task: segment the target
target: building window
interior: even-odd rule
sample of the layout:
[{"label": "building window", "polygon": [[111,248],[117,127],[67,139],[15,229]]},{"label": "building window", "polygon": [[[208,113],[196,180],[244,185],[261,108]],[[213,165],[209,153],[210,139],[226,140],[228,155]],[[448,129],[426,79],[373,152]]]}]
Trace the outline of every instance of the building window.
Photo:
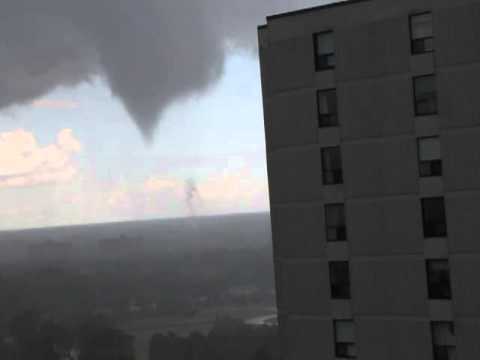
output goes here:
[{"label": "building window", "polygon": [[330,204],[325,206],[325,216],[326,238],[328,242],[346,241],[347,239],[346,227],[345,210],[344,204]]},{"label": "building window", "polygon": [[318,91],[317,94],[318,113],[319,121],[319,127],[329,127],[338,126],[337,100],[336,90],[327,90],[323,91]]},{"label": "building window", "polygon": [[425,75],[427,76],[414,77],[414,84],[415,116],[421,116],[437,114],[437,100],[436,83],[436,79],[435,75]]},{"label": "building window", "polygon": [[439,137],[430,137],[426,138],[422,138],[418,139],[419,167],[420,177],[425,177],[442,176],[442,167],[441,152],[440,141]]},{"label": "building window", "polygon": [[444,198],[441,197],[437,198],[430,198],[422,199],[422,210],[423,220],[424,238],[443,237],[447,236],[447,230],[445,210],[444,202]]},{"label": "building window", "polygon": [[412,54],[420,54],[434,51],[433,23],[432,13],[426,12],[428,13],[415,14],[410,17],[411,48]]},{"label": "building window", "polygon": [[335,147],[331,147],[322,149],[322,159],[323,181],[323,185],[329,185],[342,184],[343,182],[342,160],[341,155],[341,151],[339,146]]},{"label": "building window", "polygon": [[331,294],[332,299],[350,299],[351,296],[350,291],[350,280],[349,263],[346,261],[337,261],[329,263],[330,276]]},{"label": "building window", "polygon": [[334,323],[335,347],[335,354],[336,358],[351,359],[355,359],[357,356],[357,351],[355,337],[355,325],[353,320],[335,320]]},{"label": "building window", "polygon": [[455,330],[453,322],[432,322],[431,325],[432,340],[433,346],[434,360],[453,360],[455,357],[456,342],[455,337]]},{"label": "building window", "polygon": [[334,35],[332,31],[328,31],[320,33],[314,35],[315,51],[315,62],[316,70],[319,71],[335,68],[336,61],[335,56]]},{"label": "building window", "polygon": [[450,273],[448,260],[428,260],[426,265],[427,271],[428,291],[429,299],[451,299]]}]

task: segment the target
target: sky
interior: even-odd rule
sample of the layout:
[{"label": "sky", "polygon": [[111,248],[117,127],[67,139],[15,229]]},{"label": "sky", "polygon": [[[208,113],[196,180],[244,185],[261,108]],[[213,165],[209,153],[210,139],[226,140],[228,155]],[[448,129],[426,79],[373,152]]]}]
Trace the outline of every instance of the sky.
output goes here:
[{"label": "sky", "polygon": [[204,0],[196,2],[189,0],[117,0],[115,10],[108,4],[110,0],[75,2],[71,1],[45,0],[44,7],[37,9],[25,0],[1,3],[0,13],[11,15],[0,23],[0,107],[0,230],[59,226],[66,225],[266,211],[269,207],[260,76],[255,36],[256,25],[264,22],[265,15],[302,6],[319,5],[322,1],[292,0],[244,1],[239,6],[236,1]]}]

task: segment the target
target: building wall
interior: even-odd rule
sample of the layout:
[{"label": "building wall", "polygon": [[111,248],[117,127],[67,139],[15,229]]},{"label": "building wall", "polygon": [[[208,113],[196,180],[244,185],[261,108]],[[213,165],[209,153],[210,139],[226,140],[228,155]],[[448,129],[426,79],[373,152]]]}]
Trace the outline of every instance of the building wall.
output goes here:
[{"label": "building wall", "polygon": [[323,207],[317,204],[300,204],[287,206],[281,205],[275,206],[271,208],[271,216],[274,232],[276,253],[282,254],[282,257],[291,259],[312,257],[325,258],[325,235],[323,223],[318,220],[324,218],[324,211]]},{"label": "building wall", "polygon": [[[351,140],[376,137],[382,137],[411,134],[414,130],[413,111],[413,105],[411,95],[411,80],[409,76],[403,74],[377,78],[370,78],[363,81],[342,82],[337,86],[340,114],[342,121],[342,138]],[[372,112],[372,108],[377,110]]]},{"label": "building wall", "polygon": [[346,209],[348,240],[352,255],[359,256],[393,256],[415,254],[423,254],[424,249],[422,232],[421,210],[416,196],[403,196],[383,199],[371,199],[349,200]]},{"label": "building wall", "polygon": [[429,325],[427,321],[406,319],[399,320],[373,319],[361,319],[357,322],[359,342],[363,345],[359,350],[359,358],[364,359],[381,359],[402,360],[406,359],[423,360],[432,358],[432,350],[429,342],[424,339],[429,339],[430,331]]},{"label": "building wall", "polygon": [[425,317],[429,314],[426,300],[427,294],[425,286],[426,282],[424,259],[420,256],[410,257],[405,256],[400,258],[389,256],[391,257],[367,257],[363,258],[353,257],[351,261],[352,302],[355,315],[372,317],[385,315],[394,316],[410,316]]},{"label": "building wall", "polygon": [[282,341],[282,354],[288,359],[293,358],[297,359],[314,360],[318,359],[318,354],[333,353],[333,338],[331,321],[324,318],[313,319],[311,318],[292,316],[281,321],[282,339],[288,339],[288,341]]},{"label": "building wall", "polygon": [[[259,37],[265,116],[265,124],[278,304],[285,359],[334,359],[333,319],[355,319],[359,359],[432,359],[431,320],[455,320],[458,359],[473,358],[480,353],[477,339],[480,326],[480,289],[475,276],[480,273],[480,221],[480,100],[480,0],[365,0],[281,16],[268,18],[266,26],[260,28]],[[435,53],[412,56],[410,50],[409,14],[431,10],[434,20]],[[425,259],[449,258],[451,271],[452,301],[428,301]],[[424,239],[420,198],[445,196],[448,234],[446,238]],[[414,114],[412,77],[436,73],[439,108],[438,115],[418,117]],[[417,138],[440,135],[444,176],[430,179],[419,177]],[[331,29],[335,32],[337,66],[334,71],[315,72],[313,34]],[[324,204],[345,203],[348,240],[346,244],[327,243],[325,233]],[[330,300],[328,261],[350,261],[352,300]],[[316,91],[333,88],[337,90],[340,127],[318,129]],[[321,147],[341,146],[344,177],[344,185],[322,186]]]},{"label": "building wall", "polygon": [[418,179],[417,146],[413,135],[404,137],[391,137],[378,140],[369,139],[358,142],[350,142],[342,144],[343,163],[345,176],[345,193],[348,198],[359,198],[410,194],[418,191]]}]

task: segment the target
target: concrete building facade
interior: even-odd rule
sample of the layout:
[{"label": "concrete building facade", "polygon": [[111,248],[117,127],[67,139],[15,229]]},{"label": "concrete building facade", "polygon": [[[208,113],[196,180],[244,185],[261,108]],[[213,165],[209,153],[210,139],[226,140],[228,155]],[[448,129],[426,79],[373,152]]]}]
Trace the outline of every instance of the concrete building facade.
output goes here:
[{"label": "concrete building facade", "polygon": [[334,359],[443,360],[480,358],[480,290],[477,277],[480,271],[480,100],[480,0],[353,0],[269,17],[266,25],[259,27],[259,48],[261,65],[278,309],[284,359]]}]

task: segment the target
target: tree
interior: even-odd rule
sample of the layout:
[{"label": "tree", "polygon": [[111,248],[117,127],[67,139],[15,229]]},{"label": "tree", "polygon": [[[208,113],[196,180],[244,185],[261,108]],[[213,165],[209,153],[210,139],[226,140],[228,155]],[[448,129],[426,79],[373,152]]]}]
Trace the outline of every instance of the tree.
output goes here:
[{"label": "tree", "polygon": [[60,360],[71,349],[73,340],[68,329],[53,321],[44,319],[40,314],[34,311],[26,311],[16,316],[11,320],[9,328],[19,360]]},{"label": "tree", "polygon": [[89,320],[81,327],[79,335],[79,344],[80,360],[135,360],[133,342],[134,338],[121,331],[114,328],[105,318],[96,317]]},{"label": "tree", "polygon": [[272,360],[272,357],[266,345],[264,345],[258,349],[257,350],[254,355],[253,360]]}]

